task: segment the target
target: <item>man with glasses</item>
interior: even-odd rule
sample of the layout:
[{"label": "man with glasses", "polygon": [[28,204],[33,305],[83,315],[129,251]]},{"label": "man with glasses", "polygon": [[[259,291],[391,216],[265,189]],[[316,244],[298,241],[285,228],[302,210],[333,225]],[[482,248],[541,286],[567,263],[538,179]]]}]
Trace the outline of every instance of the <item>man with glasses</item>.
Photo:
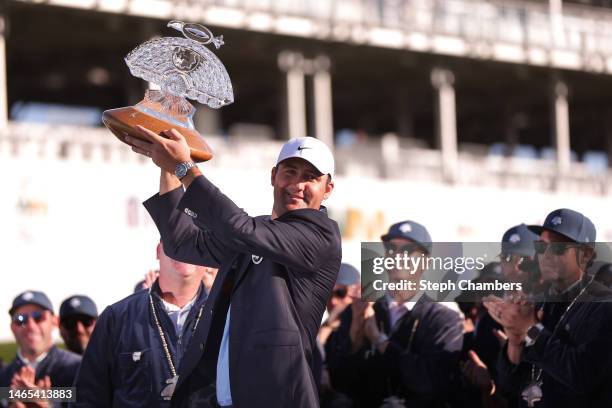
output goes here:
[{"label": "man with glasses", "polygon": [[[460,314],[439,303],[435,302],[418,290],[391,290],[373,304],[357,299],[342,314],[340,328],[332,334],[326,345],[328,367],[333,387],[353,398],[359,407],[379,407],[385,400],[389,405],[404,400],[405,406],[438,406],[444,399],[450,383],[451,373],[457,362],[463,341],[463,323]],[[413,221],[404,221],[391,226],[387,234],[381,237],[387,255],[391,257],[407,255],[411,257],[428,257],[431,251],[431,238],[425,227]],[[389,270],[389,282],[413,281],[418,283],[424,271],[422,262],[415,270]]]},{"label": "man with glasses", "polygon": [[538,284],[539,276],[535,252],[534,242],[538,240],[539,236],[533,232],[524,224],[520,224],[507,230],[502,237],[500,259],[501,270],[503,278],[508,282],[521,283],[523,288],[524,292],[531,292],[538,289]]},{"label": "man with glasses", "polygon": [[58,320],[53,311],[53,307],[50,300],[43,292],[30,290],[22,293],[15,298],[9,311],[11,318],[11,330],[17,343],[17,356],[0,374],[0,387],[9,387],[13,384],[26,384],[29,372],[34,375],[35,380],[38,385],[45,383],[54,387],[72,387],[81,359],[80,355],[60,349],[53,344],[52,333],[57,328]]},{"label": "man with glasses", "polygon": [[67,349],[80,355],[83,355],[95,326],[95,323],[98,316],[97,308],[93,300],[86,296],[82,295],[74,295],[63,301],[60,307],[59,318],[60,316],[60,334],[63,339]]},{"label": "man with glasses", "polygon": [[[487,312],[480,299],[492,293],[484,292],[476,294],[470,291],[462,293],[462,299],[468,299],[468,303],[463,303],[464,311],[467,321],[462,358],[462,371],[470,383],[480,388],[480,395],[474,393],[474,388],[467,388],[464,398],[478,398],[472,403],[493,406],[501,403],[499,399],[504,390],[499,389],[495,381],[497,376],[496,368],[501,348],[501,342],[505,337],[501,325],[494,320]],[[534,242],[540,238],[523,223],[508,229],[503,235],[501,242],[501,250],[499,256],[500,262],[491,263],[486,266],[475,281],[487,281],[492,282],[501,280],[513,283],[520,283],[526,293],[538,289],[537,282],[539,278],[535,256]]]},{"label": "man with glasses", "polygon": [[611,380],[612,354],[609,343],[612,336],[612,313],[611,292],[585,272],[595,257],[594,246],[596,231],[594,224],[584,214],[568,209],[559,209],[550,213],[542,226],[529,227],[532,231],[539,234],[539,240],[534,244],[543,281],[551,284],[544,306],[540,308],[520,294],[507,299],[491,298],[485,303],[491,316],[504,327],[508,340],[498,362],[498,382],[517,399],[512,402],[522,406],[554,407],[612,406]]}]

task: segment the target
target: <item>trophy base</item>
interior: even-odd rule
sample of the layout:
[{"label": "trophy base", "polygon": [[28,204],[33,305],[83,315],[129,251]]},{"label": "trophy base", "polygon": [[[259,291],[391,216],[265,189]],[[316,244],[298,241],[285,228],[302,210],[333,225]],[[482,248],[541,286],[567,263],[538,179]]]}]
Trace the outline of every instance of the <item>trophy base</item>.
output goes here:
[{"label": "trophy base", "polygon": [[102,120],[105,126],[121,141],[128,144],[125,140],[126,136],[137,138],[148,142],[135,128],[136,125],[140,125],[158,134],[163,137],[167,137],[162,132],[173,128],[180,132],[185,138],[190,148],[191,158],[196,162],[204,162],[210,160],[213,156],[210,148],[203,138],[197,131],[166,122],[132,107],[125,107],[103,111]]}]

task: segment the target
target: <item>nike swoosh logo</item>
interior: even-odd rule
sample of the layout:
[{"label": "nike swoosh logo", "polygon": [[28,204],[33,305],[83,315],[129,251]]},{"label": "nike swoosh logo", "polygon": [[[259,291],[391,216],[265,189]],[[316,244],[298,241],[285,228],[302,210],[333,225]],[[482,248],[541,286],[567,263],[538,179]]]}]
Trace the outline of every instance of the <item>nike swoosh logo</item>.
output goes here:
[{"label": "nike swoosh logo", "polygon": [[313,149],[310,147],[299,146],[297,150],[300,151],[306,149]]}]

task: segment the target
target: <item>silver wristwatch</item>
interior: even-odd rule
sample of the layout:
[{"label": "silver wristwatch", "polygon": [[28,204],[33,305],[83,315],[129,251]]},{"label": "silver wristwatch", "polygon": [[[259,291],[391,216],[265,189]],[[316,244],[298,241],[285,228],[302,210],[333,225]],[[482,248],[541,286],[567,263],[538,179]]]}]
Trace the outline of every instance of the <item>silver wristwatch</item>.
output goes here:
[{"label": "silver wristwatch", "polygon": [[540,334],[544,328],[544,326],[540,323],[538,323],[530,327],[525,338],[525,346],[528,347],[532,346],[536,341]]},{"label": "silver wristwatch", "polygon": [[195,163],[192,161],[188,161],[186,162],[182,162],[177,164],[176,166],[175,173],[176,177],[180,180],[184,177],[185,177],[187,173],[191,168],[195,167]]}]

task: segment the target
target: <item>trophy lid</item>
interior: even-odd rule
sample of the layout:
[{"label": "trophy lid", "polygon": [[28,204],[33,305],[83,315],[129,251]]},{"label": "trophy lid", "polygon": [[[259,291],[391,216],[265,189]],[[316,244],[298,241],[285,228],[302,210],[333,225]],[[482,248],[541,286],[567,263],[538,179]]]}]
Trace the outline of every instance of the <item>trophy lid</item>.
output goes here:
[{"label": "trophy lid", "polygon": [[228,74],[224,66],[217,56],[203,45],[212,43],[217,49],[224,44],[222,36],[214,37],[209,29],[199,24],[186,23],[179,21],[171,21],[167,25],[179,31],[187,38],[173,37],[164,37],[150,40],[142,44],[129,53],[125,59],[132,75],[156,84],[160,86],[161,90],[175,95],[196,100],[213,108],[218,108],[232,103],[234,99],[232,85]]}]

